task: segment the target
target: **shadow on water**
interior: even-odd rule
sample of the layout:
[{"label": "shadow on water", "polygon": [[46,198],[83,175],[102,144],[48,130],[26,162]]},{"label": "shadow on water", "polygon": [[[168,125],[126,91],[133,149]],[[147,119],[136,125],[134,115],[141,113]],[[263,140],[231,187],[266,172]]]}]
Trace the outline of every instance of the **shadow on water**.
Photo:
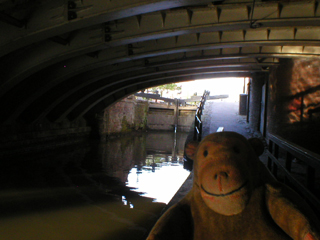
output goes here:
[{"label": "shadow on water", "polygon": [[[177,133],[174,139],[174,133],[161,132],[155,133],[150,133],[111,139],[105,142],[88,142],[45,153],[4,159],[0,162],[0,239],[101,239],[129,239],[144,239],[168,202],[184,181],[188,173],[182,166],[183,145],[187,136],[183,133]],[[163,197],[172,184],[177,183],[174,189],[167,198]],[[181,178],[177,179],[177,172],[183,173]]]}]

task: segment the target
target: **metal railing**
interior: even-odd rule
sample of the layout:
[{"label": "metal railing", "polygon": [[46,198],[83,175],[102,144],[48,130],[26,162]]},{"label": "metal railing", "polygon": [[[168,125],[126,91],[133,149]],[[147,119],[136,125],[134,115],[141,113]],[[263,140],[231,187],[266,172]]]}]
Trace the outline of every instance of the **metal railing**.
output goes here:
[{"label": "metal railing", "polygon": [[203,95],[198,106],[197,110],[196,110],[194,126],[194,131],[193,140],[196,141],[201,141],[202,135],[202,123],[201,118],[205,103],[207,99],[207,98],[210,94],[210,92],[206,90],[205,90]]},{"label": "metal railing", "polygon": [[286,140],[276,135],[268,134],[268,141],[269,141],[267,154],[268,156],[268,162],[267,166],[274,176],[295,190],[320,214],[320,192],[319,185],[316,185],[316,181],[320,181],[320,155],[314,153]]}]

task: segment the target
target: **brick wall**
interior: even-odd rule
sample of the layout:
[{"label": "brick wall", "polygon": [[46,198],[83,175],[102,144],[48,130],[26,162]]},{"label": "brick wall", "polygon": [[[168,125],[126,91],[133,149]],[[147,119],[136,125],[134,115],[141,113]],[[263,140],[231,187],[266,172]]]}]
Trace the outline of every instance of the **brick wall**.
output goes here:
[{"label": "brick wall", "polygon": [[141,130],[146,129],[146,119],[148,106],[148,102],[138,101],[134,99],[127,98],[120,101],[105,110],[103,116],[101,120],[100,128],[100,132],[103,136],[103,134],[110,135],[114,134],[130,132],[134,130]]},{"label": "brick wall", "polygon": [[312,151],[319,152],[318,147],[318,142],[320,126],[320,113],[313,113],[310,119],[310,111],[320,107],[320,60],[316,59],[280,59],[280,66],[271,70],[269,80],[268,124],[268,129],[270,132],[281,136]]}]

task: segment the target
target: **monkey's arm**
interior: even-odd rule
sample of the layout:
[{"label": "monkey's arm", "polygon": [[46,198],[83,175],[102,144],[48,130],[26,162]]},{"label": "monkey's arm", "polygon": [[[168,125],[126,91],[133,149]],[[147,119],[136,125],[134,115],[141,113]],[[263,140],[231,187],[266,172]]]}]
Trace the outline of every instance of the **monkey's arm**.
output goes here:
[{"label": "monkey's arm", "polygon": [[148,240],[193,240],[193,227],[190,206],[186,204],[180,202],[173,206],[166,211],[157,222],[151,231],[147,239]]},{"label": "monkey's arm", "polygon": [[300,196],[289,188],[282,184],[278,183],[279,184],[266,184],[266,200],[268,209],[271,216],[276,223],[280,227],[291,237],[295,240],[320,240],[319,231],[320,226],[318,221],[311,210]]}]

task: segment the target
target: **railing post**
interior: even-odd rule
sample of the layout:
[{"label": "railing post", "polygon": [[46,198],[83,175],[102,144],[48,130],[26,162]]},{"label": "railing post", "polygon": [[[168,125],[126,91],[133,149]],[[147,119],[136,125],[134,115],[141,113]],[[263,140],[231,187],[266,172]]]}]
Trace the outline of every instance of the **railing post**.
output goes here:
[{"label": "railing post", "polygon": [[[279,145],[275,144],[274,147],[274,155],[277,160],[279,159]],[[272,171],[275,177],[277,177],[278,169],[278,168],[277,164],[273,163],[273,167]]]},{"label": "railing post", "polygon": [[[316,211],[320,214],[320,200],[318,194],[315,194],[317,188],[316,181],[319,169],[320,169],[320,155],[312,152],[284,139],[279,136],[271,134],[268,134],[269,141],[268,152],[268,167],[275,176],[275,178],[278,172],[284,175],[284,180],[287,185],[291,187],[298,192],[313,206]],[[306,165],[306,172],[303,171],[303,166],[298,166],[301,164],[296,162],[293,166],[293,159],[295,158],[303,162],[303,165]],[[281,151],[285,151],[286,155],[283,160],[280,154],[280,147]],[[290,170],[295,166],[295,171]],[[303,175],[304,179],[301,179],[301,175]]]},{"label": "railing post", "polygon": [[[268,155],[268,159],[267,166],[270,171],[272,170],[272,160]],[[269,139],[268,149],[271,154],[273,151],[273,142]]]},{"label": "railing post", "polygon": [[199,125],[199,132],[198,139],[196,139],[200,142],[202,138],[202,122],[200,122]]},{"label": "railing post", "polygon": [[193,140],[196,141],[197,139],[197,110],[196,113],[194,123],[194,127]]},{"label": "railing post", "polygon": [[287,152],[286,153],[286,159],[285,166],[288,171],[291,172],[292,161],[294,157],[293,156],[291,153]]},{"label": "railing post", "polygon": [[[290,152],[286,152],[285,167],[288,171],[289,172],[291,172],[292,162],[293,158],[294,158],[292,154]],[[287,184],[291,183],[290,182],[287,176],[285,176],[284,182]]]},{"label": "railing post", "polygon": [[312,191],[314,190],[315,180],[315,169],[313,167],[309,166],[307,166],[307,173],[306,177],[307,187]]},{"label": "railing post", "polygon": [[195,118],[194,127],[194,131],[193,140],[196,141],[201,141],[202,135],[202,126],[201,117],[205,102],[207,98],[207,97],[210,93],[210,92],[205,90],[203,95],[201,99],[198,107],[196,111]]},{"label": "railing post", "polygon": [[175,132],[177,131],[179,123],[179,100],[177,99],[175,99],[174,105],[175,103],[174,114],[174,120]]}]

